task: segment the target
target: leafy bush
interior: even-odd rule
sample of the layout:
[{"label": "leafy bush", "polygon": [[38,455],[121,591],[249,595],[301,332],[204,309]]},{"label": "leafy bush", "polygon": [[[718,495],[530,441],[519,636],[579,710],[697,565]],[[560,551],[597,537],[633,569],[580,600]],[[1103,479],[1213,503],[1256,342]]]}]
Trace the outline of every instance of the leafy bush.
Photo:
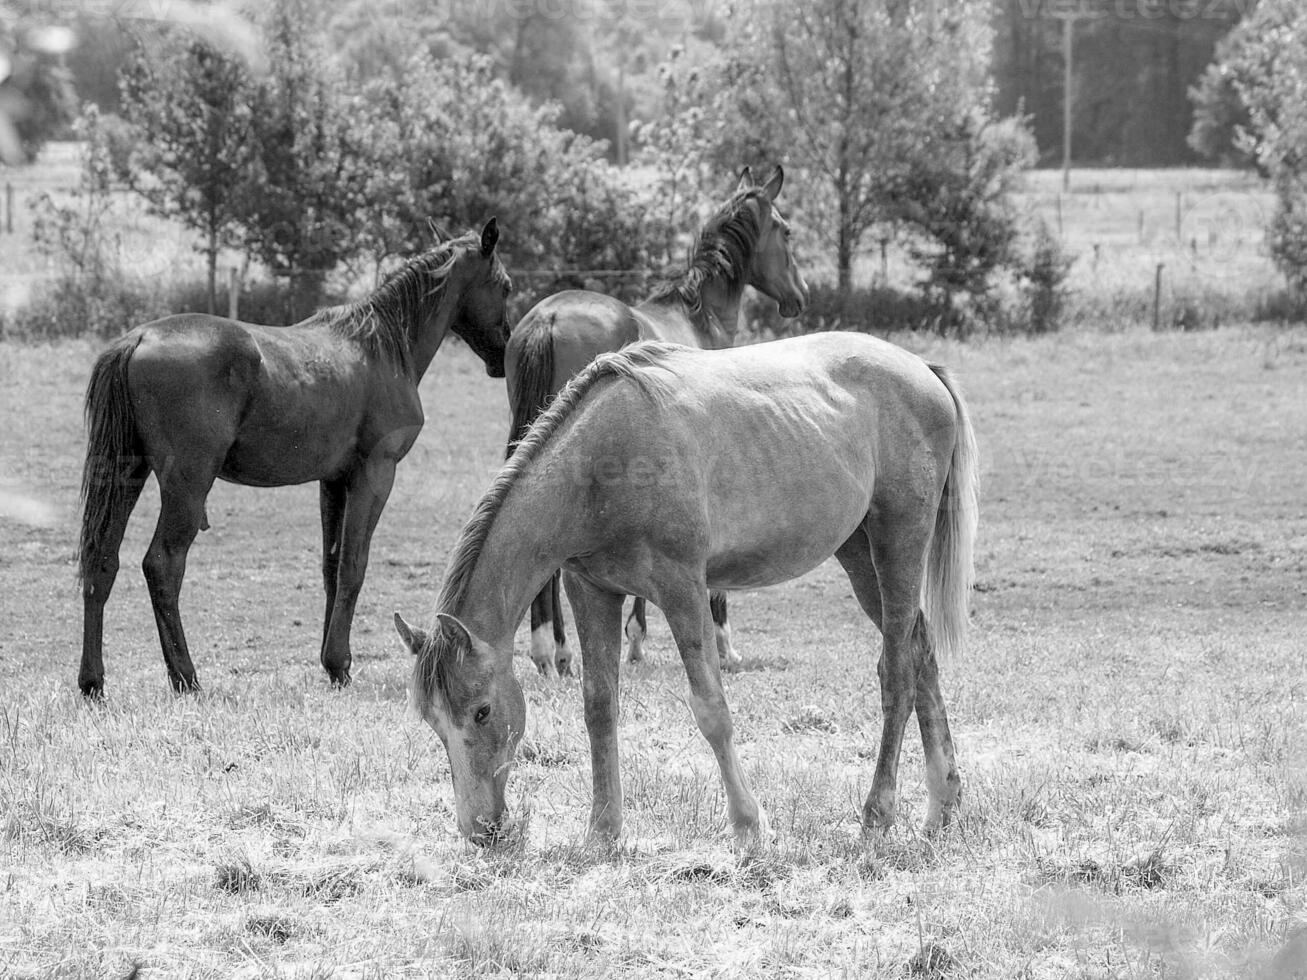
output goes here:
[{"label": "leafy bush", "polygon": [[42,283],[27,302],[10,313],[0,315],[0,336],[27,341],[49,341],[69,337],[88,336],[112,338],[139,324],[164,315],[169,310],[156,285],[147,280],[119,278],[96,281],[74,278],[61,278]]},{"label": "leafy bush", "polygon": [[741,332],[748,338],[769,339],[832,330],[846,330],[886,337],[895,333],[921,331],[940,332],[942,319],[949,312],[925,294],[882,286],[854,287],[846,299],[836,283],[816,281],[809,283],[809,304],[800,318],[781,319],[773,301],[750,293],[743,304]]},{"label": "leafy bush", "polygon": [[1060,327],[1068,293],[1067,280],[1074,258],[1065,252],[1059,240],[1041,222],[1036,231],[1030,253],[1019,272],[1025,306],[1025,318],[1024,331],[1033,334],[1042,334],[1056,331]]}]

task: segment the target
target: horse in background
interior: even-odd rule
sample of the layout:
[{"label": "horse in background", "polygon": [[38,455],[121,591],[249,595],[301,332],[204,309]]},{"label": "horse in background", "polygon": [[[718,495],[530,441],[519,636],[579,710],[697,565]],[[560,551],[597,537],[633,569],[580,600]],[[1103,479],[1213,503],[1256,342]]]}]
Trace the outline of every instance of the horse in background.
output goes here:
[{"label": "horse in background", "polygon": [[[685,272],[660,284],[646,300],[634,306],[598,292],[570,289],[545,298],[529,310],[514,329],[506,353],[509,398],[512,414],[509,452],[560,389],[595,357],[641,340],[663,340],[709,350],[732,346],[744,287],[749,284],[776,302],[783,317],[795,317],[806,307],[808,291],[790,248],[790,226],[774,203],[784,184],[784,170],[778,165],[764,183],[756,184],[747,166],[734,193],[705,224],[693,244]],[[541,673],[572,673],[559,594],[559,579],[555,575],[531,605],[531,658]],[[740,659],[731,646],[725,594],[715,593],[712,602],[719,652],[724,662],[735,663]],[[630,661],[640,660],[646,628],[644,598],[636,597],[626,624]]]},{"label": "horse in background", "polygon": [[[689,681],[691,709],[720,766],[731,824],[741,845],[770,839],[767,818],[751,792],[733,745],[733,722],[723,691],[709,590],[763,587],[796,578],[834,555],[847,573],[855,598],[884,637],[879,673],[883,719],[879,756],[861,819],[869,831],[889,827],[895,817],[899,758],[907,720],[915,709],[923,742],[929,800],[925,828],[932,831],[952,819],[961,791],[935,657],[961,646],[967,624],[977,517],[977,452],[967,409],[947,371],[885,341],[859,334],[833,332],[711,352],[647,342],[598,358],[569,383],[529,431],[480,501],[456,545],[438,598],[433,632],[414,630],[396,613],[396,630],[416,657],[411,700],[447,747],[459,830],[482,843],[508,832],[504,790],[525,723],[524,700],[512,664],[514,633],[531,599],[561,566],[580,638],[593,785],[590,831],[603,839],[617,836],[623,821],[617,735],[623,600],[630,593],[657,603],[667,617]],[[651,479],[649,460],[667,461],[665,472]]]},{"label": "horse in background", "polygon": [[84,402],[89,438],[83,474],[79,567],[84,603],[83,647],[78,682],[82,694],[98,698],[103,692],[103,610],[119,569],[119,550],[128,519],[151,472],[160,484],[160,519],[142,563],[169,678],[177,692],[199,688],[177,605],[191,543],[208,526],[205,501],[215,479],[264,488],[319,481],[326,602],[320,660],[335,685],[350,683],[350,634],[355,605],[364,580],[372,534],[392,488],[396,465],[411,448],[425,420],[417,386],[450,330],[462,337],[485,364],[488,376],[502,378],[507,337],[506,300],[512,285],[495,251],[499,232],[493,217],[481,231],[441,243],[409,261],[363,301],[320,311],[288,327],[254,325],[205,314],[174,315],[135,328],[104,351],[94,365]]}]

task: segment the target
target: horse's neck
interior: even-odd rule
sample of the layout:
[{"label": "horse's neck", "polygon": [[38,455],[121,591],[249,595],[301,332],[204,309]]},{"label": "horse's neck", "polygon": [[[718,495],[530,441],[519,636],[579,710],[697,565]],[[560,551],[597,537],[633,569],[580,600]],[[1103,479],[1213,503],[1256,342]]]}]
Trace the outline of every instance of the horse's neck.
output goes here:
[{"label": "horse's neck", "polygon": [[453,307],[457,299],[448,295],[445,288],[441,285],[434,309],[427,311],[420,311],[408,317],[409,343],[414,384],[421,380],[450,330],[452,322]]},{"label": "horse's neck", "polygon": [[678,297],[653,304],[644,304],[641,308],[652,326],[646,339],[662,340],[707,349],[715,349],[732,346],[737,325],[742,291],[733,291],[723,283],[712,281],[704,284],[700,291],[700,310],[693,313],[684,301]]},{"label": "horse's neck", "polygon": [[572,513],[573,503],[581,497],[570,469],[559,466],[542,467],[529,464],[527,472],[520,476],[501,504],[478,555],[464,599],[456,613],[474,633],[498,648],[510,642],[532,599],[566,559],[578,551],[578,537],[587,525]]}]

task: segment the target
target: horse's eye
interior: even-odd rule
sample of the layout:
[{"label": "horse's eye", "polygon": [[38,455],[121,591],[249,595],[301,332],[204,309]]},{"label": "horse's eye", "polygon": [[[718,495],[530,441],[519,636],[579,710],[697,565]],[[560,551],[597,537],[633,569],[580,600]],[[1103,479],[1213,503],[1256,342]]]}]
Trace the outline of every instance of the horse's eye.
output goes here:
[{"label": "horse's eye", "polygon": [[489,716],[491,709],[489,705],[484,705],[478,709],[474,716],[474,720],[476,724],[481,725],[485,723]]}]

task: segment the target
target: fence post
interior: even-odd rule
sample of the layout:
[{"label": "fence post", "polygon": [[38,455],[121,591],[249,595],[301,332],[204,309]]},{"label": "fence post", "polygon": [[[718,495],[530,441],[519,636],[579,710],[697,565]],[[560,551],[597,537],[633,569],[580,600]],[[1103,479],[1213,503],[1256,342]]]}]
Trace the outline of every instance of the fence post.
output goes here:
[{"label": "fence post", "polygon": [[14,194],[12,182],[6,181],[5,188],[5,196],[6,212],[5,227],[7,233],[13,234],[13,226]]},{"label": "fence post", "polygon": [[228,267],[228,317],[233,320],[238,319],[239,303],[239,286],[237,269],[234,265]]},{"label": "fence post", "polygon": [[1155,289],[1153,311],[1153,331],[1156,332],[1160,329],[1160,302],[1162,282],[1162,277],[1165,264],[1159,262],[1156,269],[1155,278]]}]

